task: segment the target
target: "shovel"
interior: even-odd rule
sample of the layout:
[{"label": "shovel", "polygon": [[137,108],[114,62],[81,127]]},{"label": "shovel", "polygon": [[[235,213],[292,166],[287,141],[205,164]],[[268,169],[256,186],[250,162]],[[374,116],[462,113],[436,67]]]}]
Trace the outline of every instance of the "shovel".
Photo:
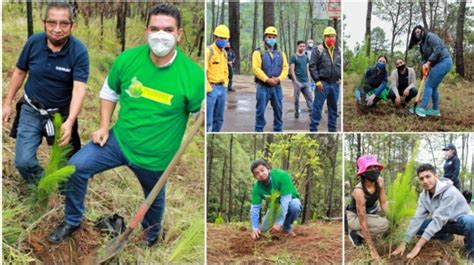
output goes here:
[{"label": "shovel", "polygon": [[420,83],[420,87],[416,96],[415,101],[413,108],[414,114],[416,114],[416,108],[422,97],[425,86],[425,82],[428,75],[429,71],[427,67],[422,67],[422,79]]},{"label": "shovel", "polygon": [[179,161],[182,155],[193,138],[197,133],[199,129],[204,123],[204,113],[201,112],[198,119],[187,134],[182,143],[178,151],[148,196],[135,215],[133,219],[126,229],[125,232],[111,240],[101,247],[95,250],[85,258],[83,264],[100,264],[110,259],[122,251],[127,243],[128,238],[133,231],[143,219],[150,206],[153,202],[165,184],[171,173]]}]

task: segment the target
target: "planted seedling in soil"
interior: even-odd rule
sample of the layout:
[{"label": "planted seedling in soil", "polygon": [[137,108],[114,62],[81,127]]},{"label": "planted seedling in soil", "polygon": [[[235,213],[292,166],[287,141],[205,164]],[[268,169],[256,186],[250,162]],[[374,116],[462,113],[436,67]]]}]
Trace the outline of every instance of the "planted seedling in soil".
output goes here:
[{"label": "planted seedling in soil", "polygon": [[42,208],[46,208],[49,198],[57,192],[59,185],[65,183],[68,179],[75,171],[75,166],[68,164],[67,160],[72,148],[71,144],[67,144],[66,146],[59,146],[59,140],[61,137],[62,132],[61,128],[62,120],[60,113],[55,113],[53,117],[53,122],[55,130],[54,140],[51,152],[50,159],[38,184],[35,198],[38,205]]},{"label": "planted seedling in soil", "polygon": [[418,147],[418,142],[413,150],[409,161],[403,174],[398,174],[394,181],[387,186],[387,193],[389,205],[389,211],[387,215],[389,222],[390,233],[387,238],[389,242],[389,254],[392,250],[392,245],[396,240],[397,243],[403,239],[404,232],[406,228],[406,223],[408,219],[414,215],[417,202],[417,195],[415,187],[411,181],[415,171],[415,159]]}]

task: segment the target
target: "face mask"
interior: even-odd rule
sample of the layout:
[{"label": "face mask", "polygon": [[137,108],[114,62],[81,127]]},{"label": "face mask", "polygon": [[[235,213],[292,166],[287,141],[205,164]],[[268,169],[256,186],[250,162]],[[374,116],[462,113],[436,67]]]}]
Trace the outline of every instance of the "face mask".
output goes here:
[{"label": "face mask", "polygon": [[312,43],[308,43],[308,45],[311,49],[312,48],[314,44]]},{"label": "face mask", "polygon": [[378,62],[377,65],[378,68],[382,70],[385,69],[385,63]]},{"label": "face mask", "polygon": [[175,37],[171,34],[163,31],[159,31],[159,32],[152,33],[148,35],[148,43],[150,47],[150,48],[155,55],[159,57],[163,57],[169,53],[174,47],[176,43],[176,41]]},{"label": "face mask", "polygon": [[271,47],[273,47],[276,43],[276,39],[267,39],[266,42],[266,44],[270,46]]},{"label": "face mask", "polygon": [[420,34],[415,33],[415,36],[416,40],[420,41],[421,40],[422,32],[418,33]]},{"label": "face mask", "polygon": [[330,47],[334,46],[336,42],[336,38],[334,37],[327,37],[325,41],[327,46]]},{"label": "face mask", "polygon": [[401,71],[405,69],[405,65],[399,65],[401,66],[397,66],[397,68],[400,72]]},{"label": "face mask", "polygon": [[226,47],[225,50],[228,51],[231,49],[228,47]]},{"label": "face mask", "polygon": [[449,159],[450,158],[449,153],[449,151],[444,151],[444,155],[445,159]]},{"label": "face mask", "polygon": [[372,182],[376,182],[381,173],[380,170],[377,169],[375,170],[368,171],[363,174],[366,179]]},{"label": "face mask", "polygon": [[221,49],[225,47],[227,45],[227,41],[226,40],[218,39],[216,41],[216,46]]}]

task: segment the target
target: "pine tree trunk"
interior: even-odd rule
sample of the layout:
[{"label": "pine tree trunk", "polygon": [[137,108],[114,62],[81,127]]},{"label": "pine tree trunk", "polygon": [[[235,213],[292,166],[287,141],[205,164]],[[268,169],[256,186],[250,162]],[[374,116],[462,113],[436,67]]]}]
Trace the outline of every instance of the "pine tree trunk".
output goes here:
[{"label": "pine tree trunk", "polygon": [[222,214],[224,210],[224,196],[225,180],[227,164],[227,155],[225,155],[223,164],[222,173],[221,183],[220,196],[220,204],[219,213],[221,213]]},{"label": "pine tree trunk", "polygon": [[208,162],[209,160],[207,167],[207,186],[206,195],[208,206],[209,204],[209,191],[211,186],[212,174],[212,168],[214,157],[214,146],[215,134],[211,134],[208,143],[208,145],[210,141],[210,146],[208,154]]},{"label": "pine tree trunk", "polygon": [[33,35],[34,30],[33,27],[33,15],[32,2],[30,1],[26,1],[27,17],[27,24],[28,38],[32,35]]},{"label": "pine tree trunk", "polygon": [[271,1],[264,1],[263,4],[263,25],[264,30],[269,26],[275,26],[274,6],[275,3]]},{"label": "pine tree trunk", "polygon": [[254,5],[254,16],[253,20],[254,24],[253,25],[252,42],[252,48],[251,52],[252,52],[256,49],[257,45],[257,39],[258,33],[257,35],[258,23],[258,0],[255,0]]},{"label": "pine tree trunk", "polygon": [[313,178],[313,171],[312,169],[309,165],[307,168],[307,176],[305,185],[304,198],[304,202],[302,212],[302,224],[308,223],[306,222],[311,219],[311,194]]},{"label": "pine tree trunk", "polygon": [[461,1],[460,3],[457,20],[456,31],[455,53],[456,67],[456,71],[459,75],[463,77],[465,76],[464,63],[464,58],[463,53],[464,49],[463,45],[464,35],[464,27],[465,15],[466,1]]},{"label": "pine tree trunk", "polygon": [[371,23],[372,7],[373,5],[372,0],[369,0],[367,3],[366,25],[366,28],[365,37],[367,41],[367,45],[366,54],[368,58],[370,56],[371,40]]},{"label": "pine tree trunk", "polygon": [[233,202],[232,195],[232,182],[233,166],[232,155],[233,155],[232,151],[233,147],[233,134],[231,134],[229,148],[229,177],[228,190],[229,194],[228,211],[227,209],[228,214],[228,218],[227,218],[229,222],[231,221],[232,211],[232,200]]},{"label": "pine tree trunk", "polygon": [[409,43],[411,32],[413,13],[413,2],[411,2],[409,3],[410,7],[409,16],[409,21],[407,31],[406,49],[405,50],[405,62],[407,62],[408,58],[408,51]]},{"label": "pine tree trunk", "polygon": [[235,61],[233,65],[234,74],[240,74],[240,5],[238,1],[230,1],[229,4],[229,12],[228,10],[229,18],[230,33],[231,37],[230,40],[231,46],[234,51],[235,55]]}]

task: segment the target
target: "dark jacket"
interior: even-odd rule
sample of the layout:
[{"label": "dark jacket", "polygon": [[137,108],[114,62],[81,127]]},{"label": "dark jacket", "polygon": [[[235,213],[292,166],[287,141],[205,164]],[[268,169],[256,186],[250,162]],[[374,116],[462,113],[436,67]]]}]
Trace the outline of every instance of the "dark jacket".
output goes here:
[{"label": "dark jacket", "polygon": [[445,161],[444,168],[444,178],[447,178],[451,180],[456,188],[460,190],[461,185],[460,184],[459,178],[460,168],[460,162],[459,158],[455,155],[453,155],[453,156]]},{"label": "dark jacket", "polygon": [[321,81],[325,81],[331,83],[335,83],[341,79],[341,56],[339,48],[335,46],[334,51],[333,59],[332,61],[328,50],[326,45],[319,45],[317,48],[313,49],[309,65],[309,68],[312,79],[316,82]]},{"label": "dark jacket", "polygon": [[426,63],[428,60],[431,61],[433,67],[435,65],[443,59],[447,57],[451,57],[448,50],[447,46],[443,42],[437,35],[431,32],[427,32],[422,38],[420,45],[420,51],[422,58],[422,64]]},{"label": "dark jacket", "polygon": [[362,81],[362,85],[363,89],[367,92],[371,91],[375,89],[374,93],[378,96],[380,96],[380,95],[387,84],[387,77],[388,75],[386,69],[379,71],[376,66],[373,66],[368,68],[366,72]]}]

